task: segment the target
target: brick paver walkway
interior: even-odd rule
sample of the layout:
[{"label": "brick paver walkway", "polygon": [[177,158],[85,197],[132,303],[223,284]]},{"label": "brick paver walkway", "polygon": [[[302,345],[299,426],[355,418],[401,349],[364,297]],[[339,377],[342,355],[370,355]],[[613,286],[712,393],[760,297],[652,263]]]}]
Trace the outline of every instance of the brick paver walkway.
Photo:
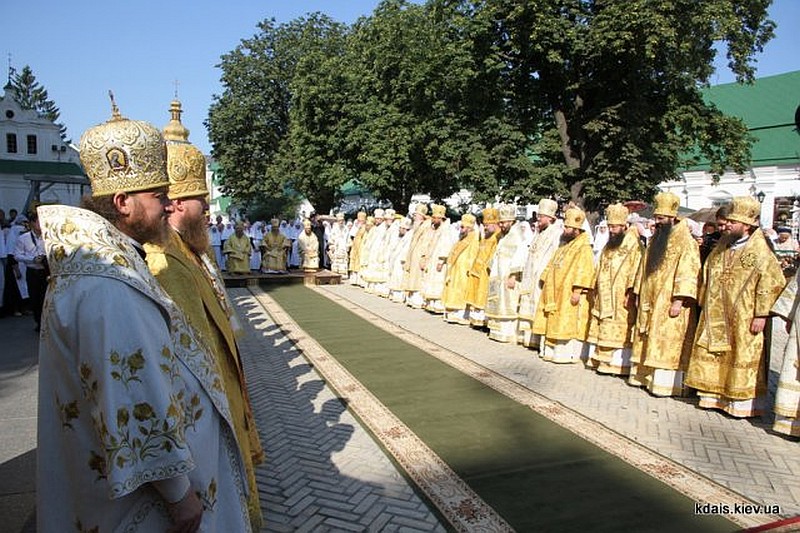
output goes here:
[{"label": "brick paver walkway", "polygon": [[246,289],[230,289],[229,294],[244,324],[245,334],[240,340],[242,359],[257,423],[268,460],[256,472],[266,524],[264,531],[277,532],[300,531],[369,531],[373,532],[418,531],[446,531],[439,521],[368,434],[324,382]]}]

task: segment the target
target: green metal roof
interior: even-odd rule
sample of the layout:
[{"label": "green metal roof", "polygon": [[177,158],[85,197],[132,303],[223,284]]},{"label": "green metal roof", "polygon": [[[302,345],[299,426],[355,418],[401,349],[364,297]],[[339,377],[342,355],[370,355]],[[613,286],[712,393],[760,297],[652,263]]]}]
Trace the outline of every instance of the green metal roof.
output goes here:
[{"label": "green metal roof", "polygon": [[57,176],[86,176],[81,166],[75,163],[59,162],[48,162],[30,161],[8,160],[0,159],[0,174],[44,175]]},{"label": "green metal roof", "polygon": [[[751,150],[751,166],[755,167],[769,165],[800,163],[800,136],[794,123],[794,116],[800,102],[800,70],[783,74],[756,79],[752,85],[733,83],[722,84],[710,87],[703,91],[706,100],[715,104],[719,110],[727,115],[740,117],[748,128],[750,134],[756,139]],[[695,170],[707,170],[710,165],[705,161],[691,168]]]}]

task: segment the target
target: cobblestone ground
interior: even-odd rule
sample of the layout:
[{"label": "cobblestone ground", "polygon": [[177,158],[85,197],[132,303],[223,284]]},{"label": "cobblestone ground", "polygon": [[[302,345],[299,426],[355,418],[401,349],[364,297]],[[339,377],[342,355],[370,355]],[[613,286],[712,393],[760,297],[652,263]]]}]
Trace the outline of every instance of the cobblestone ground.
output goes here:
[{"label": "cobblestone ground", "polygon": [[246,289],[230,289],[229,294],[246,329],[240,343],[244,369],[248,379],[248,389],[267,458],[257,471],[257,478],[266,524],[262,532],[310,531],[444,532],[445,528],[354,417],[349,412]]}]

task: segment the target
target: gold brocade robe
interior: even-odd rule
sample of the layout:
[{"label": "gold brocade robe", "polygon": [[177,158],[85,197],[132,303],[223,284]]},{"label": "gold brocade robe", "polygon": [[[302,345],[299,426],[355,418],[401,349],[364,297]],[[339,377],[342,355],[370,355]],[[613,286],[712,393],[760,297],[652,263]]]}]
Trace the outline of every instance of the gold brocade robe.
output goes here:
[{"label": "gold brocade robe", "polygon": [[442,303],[447,310],[460,310],[466,308],[466,297],[470,280],[468,273],[474,262],[478,251],[479,241],[477,232],[473,230],[454,245],[447,259],[445,286],[442,296]]},{"label": "gold brocade robe", "polygon": [[223,253],[227,256],[226,261],[227,270],[232,273],[250,273],[250,256],[252,252],[252,245],[250,239],[247,235],[243,235],[239,238],[236,234],[232,234],[225,242],[223,249]]},{"label": "gold brocade robe", "polygon": [[638,306],[631,361],[648,367],[672,370],[684,369],[689,352],[692,332],[689,328],[693,321],[693,305],[683,307],[677,317],[669,317],[669,311],[673,298],[679,297],[696,300],[700,265],[699,248],[684,219],[672,227],[663,260],[658,269],[649,275],[644,275],[648,249],[645,250],[640,266],[634,291],[638,297]]},{"label": "gold brocade robe", "polygon": [[253,416],[234,332],[223,304],[219,300],[199,258],[190,250],[176,231],[170,229],[168,242],[164,245],[145,244],[147,266],[166,292],[183,312],[190,325],[211,350],[216,359],[218,370],[223,379],[236,434],[245,464],[250,492],[248,508],[254,527],[260,526],[262,520],[254,467],[264,461],[264,455]]},{"label": "gold brocade robe", "polygon": [[[594,262],[593,253],[588,234],[584,232],[569,242],[558,247],[541,276],[542,290],[533,325],[533,334],[544,335],[547,341],[585,340],[589,317],[588,290],[592,288],[594,277]],[[570,301],[574,287],[582,290],[578,305],[573,305]]]},{"label": "gold brocade robe", "polygon": [[367,231],[365,225],[361,225],[358,229],[354,237],[350,247],[349,270],[352,272],[359,272],[360,268],[360,256],[363,238]]},{"label": "gold brocade robe", "polygon": [[745,400],[754,398],[766,390],[764,332],[754,334],[750,332],[751,321],[757,317],[768,317],[771,309],[784,287],[785,281],[780,265],[768,245],[762,232],[758,228],[744,245],[733,250],[720,244],[713,249],[706,260],[703,271],[703,282],[699,302],[702,309],[685,382],[689,386],[704,392],[714,393],[733,400]]},{"label": "gold brocade robe", "polygon": [[436,230],[433,228],[430,220],[426,220],[418,227],[414,231],[407,258],[404,267],[405,272],[403,283],[403,290],[410,292],[414,292],[421,291],[423,286],[424,270],[430,251],[432,239],[437,236]]},{"label": "gold brocade robe", "polygon": [[359,273],[362,280],[369,283],[375,283],[380,281],[375,276],[375,272],[379,267],[379,260],[382,250],[382,245],[386,232],[386,225],[382,223],[373,227],[364,238],[362,242],[362,248],[360,256],[361,266]]},{"label": "gold brocade robe", "polygon": [[263,270],[278,271],[285,271],[287,268],[287,251],[291,246],[291,242],[283,235],[280,232],[270,231],[264,237],[261,243],[262,257],[261,267]]},{"label": "gold brocade robe", "polygon": [[468,272],[469,280],[467,287],[467,293],[465,297],[465,302],[475,309],[484,309],[488,295],[490,267],[495,251],[498,242],[499,232],[496,232],[489,237],[481,239],[475,259]]},{"label": "gold brocade robe", "polygon": [[301,267],[305,270],[317,270],[320,264],[319,251],[319,242],[317,237],[313,232],[307,233],[304,230],[297,238],[298,252],[301,259]]},{"label": "gold brocade robe", "polygon": [[627,231],[619,248],[612,250],[607,247],[601,252],[596,272],[590,317],[590,325],[587,341],[602,347],[619,349],[631,346],[633,327],[636,316],[626,305],[628,291],[633,289],[643,252],[643,248],[639,240],[638,233],[634,227]]},{"label": "gold brocade robe", "polygon": [[[421,293],[424,299],[429,300],[441,300],[445,285],[445,281],[447,273],[447,266],[446,262],[453,245],[449,221],[445,219],[438,228],[430,227],[433,234],[432,240],[430,241],[429,250],[425,255],[426,261],[426,265],[423,277]],[[437,269],[438,263],[442,263],[442,269]]]}]

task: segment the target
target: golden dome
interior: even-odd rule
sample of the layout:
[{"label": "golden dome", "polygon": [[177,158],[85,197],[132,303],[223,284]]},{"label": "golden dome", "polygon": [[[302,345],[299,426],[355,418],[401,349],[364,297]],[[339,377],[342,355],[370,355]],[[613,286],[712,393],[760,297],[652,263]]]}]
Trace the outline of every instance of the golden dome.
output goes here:
[{"label": "golden dome", "polygon": [[180,101],[176,99],[171,102],[170,109],[171,118],[167,125],[165,126],[163,131],[165,140],[170,141],[187,142],[189,137],[189,130],[182,124],[181,119],[182,109]]}]

